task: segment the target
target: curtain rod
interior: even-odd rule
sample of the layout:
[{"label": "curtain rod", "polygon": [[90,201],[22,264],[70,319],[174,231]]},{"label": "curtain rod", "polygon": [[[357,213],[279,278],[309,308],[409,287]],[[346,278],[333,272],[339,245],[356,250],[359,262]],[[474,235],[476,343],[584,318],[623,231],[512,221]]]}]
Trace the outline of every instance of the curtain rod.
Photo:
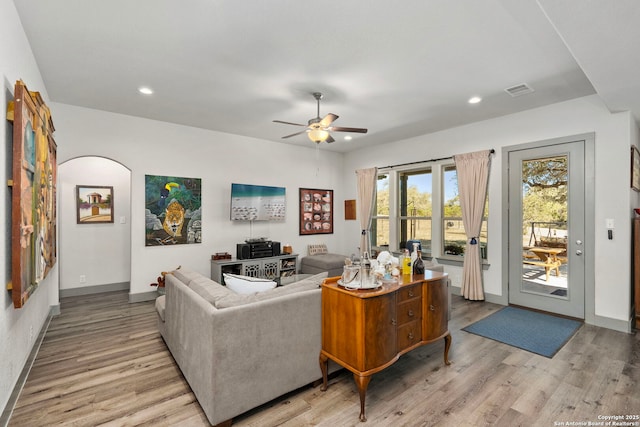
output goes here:
[{"label": "curtain rod", "polygon": [[[426,160],[411,162],[393,165],[386,166],[382,167],[378,167],[378,169],[382,169],[391,168],[410,165],[426,163],[439,161],[453,159],[453,156],[449,156],[447,157],[437,158]],[[491,148],[490,153],[490,154],[494,154],[496,150],[492,149]]]}]

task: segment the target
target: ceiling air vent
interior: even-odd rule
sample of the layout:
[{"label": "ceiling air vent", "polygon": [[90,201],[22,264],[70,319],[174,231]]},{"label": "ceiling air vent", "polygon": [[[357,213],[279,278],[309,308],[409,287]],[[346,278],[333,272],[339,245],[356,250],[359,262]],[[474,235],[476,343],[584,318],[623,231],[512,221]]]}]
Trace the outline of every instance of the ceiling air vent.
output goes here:
[{"label": "ceiling air vent", "polygon": [[513,97],[515,97],[534,92],[534,89],[533,89],[525,83],[517,85],[505,89],[505,91]]}]

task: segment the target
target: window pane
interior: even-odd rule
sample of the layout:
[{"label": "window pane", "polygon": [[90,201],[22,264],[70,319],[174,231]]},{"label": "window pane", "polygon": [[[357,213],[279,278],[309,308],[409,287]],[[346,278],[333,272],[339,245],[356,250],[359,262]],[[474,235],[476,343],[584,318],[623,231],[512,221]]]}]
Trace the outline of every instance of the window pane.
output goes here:
[{"label": "window pane", "polygon": [[375,216],[389,216],[389,177],[387,173],[383,175],[379,175],[377,179],[377,190],[376,199]]},{"label": "window pane", "polygon": [[371,244],[378,247],[384,245],[388,246],[390,233],[389,232],[389,174],[380,174],[377,179],[377,185],[376,204],[374,208],[374,215],[372,219]]},{"label": "window pane", "polygon": [[399,224],[400,228],[398,234],[400,242],[400,249],[405,248],[407,240],[421,240],[422,250],[425,253],[429,253],[431,249],[431,239],[432,193],[432,180],[431,169],[417,171],[399,173],[399,216],[400,220]]},{"label": "window pane", "polygon": [[[462,214],[458,190],[456,169],[455,166],[445,166],[443,173],[444,200],[443,213],[443,255],[458,256],[463,257],[467,240],[462,220]],[[482,259],[486,259],[488,238],[487,231],[488,201],[485,206],[485,215],[482,224],[479,242],[481,255]]]},{"label": "window pane", "polygon": [[389,218],[379,218],[381,217],[372,219],[372,231],[371,235],[372,241],[372,246],[378,247],[383,246],[389,246]]},{"label": "window pane", "polygon": [[466,237],[462,220],[462,216],[457,185],[457,176],[455,166],[448,166],[444,168],[443,177],[444,196],[443,199],[444,203],[443,210],[443,235],[444,239],[443,246],[443,255],[463,256],[466,242]]},{"label": "window pane", "polygon": [[[409,219],[401,219],[400,221],[402,229],[410,230],[410,235],[414,237],[408,240],[420,240],[423,253],[431,253],[431,243],[432,223],[431,218],[425,219],[418,219],[413,218]],[[404,239],[402,248],[406,248],[406,239]]]}]

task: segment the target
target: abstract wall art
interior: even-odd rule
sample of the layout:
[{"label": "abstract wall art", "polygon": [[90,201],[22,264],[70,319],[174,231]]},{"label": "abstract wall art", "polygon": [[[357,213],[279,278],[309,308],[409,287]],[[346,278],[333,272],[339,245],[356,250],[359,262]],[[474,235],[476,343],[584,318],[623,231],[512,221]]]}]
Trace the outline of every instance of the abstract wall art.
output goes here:
[{"label": "abstract wall art", "polygon": [[38,92],[30,92],[22,81],[17,81],[14,90],[14,99],[9,104],[7,110],[7,120],[13,123],[13,155],[12,178],[9,183],[11,190],[11,281],[6,287],[11,290],[14,307],[19,308],[23,306],[55,264],[57,259],[56,238],[56,189],[57,173],[56,144],[52,136],[54,129],[50,111]]}]

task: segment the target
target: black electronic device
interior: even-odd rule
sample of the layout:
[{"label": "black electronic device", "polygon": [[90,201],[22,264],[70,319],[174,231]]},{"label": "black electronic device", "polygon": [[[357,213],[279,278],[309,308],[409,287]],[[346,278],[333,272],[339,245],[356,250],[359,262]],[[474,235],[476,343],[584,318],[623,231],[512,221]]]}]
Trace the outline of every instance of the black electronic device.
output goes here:
[{"label": "black electronic device", "polygon": [[267,240],[260,240],[258,241],[250,240],[244,243],[237,244],[237,259],[249,259],[269,257],[280,255],[280,242],[275,242]]}]

